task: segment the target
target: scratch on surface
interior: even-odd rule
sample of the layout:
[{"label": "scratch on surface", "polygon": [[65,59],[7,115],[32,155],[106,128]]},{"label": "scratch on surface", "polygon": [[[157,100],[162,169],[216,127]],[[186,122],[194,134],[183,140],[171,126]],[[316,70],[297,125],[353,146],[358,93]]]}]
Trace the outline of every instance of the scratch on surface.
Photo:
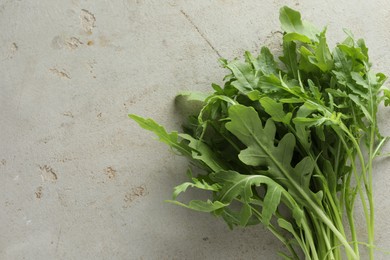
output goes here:
[{"label": "scratch on surface", "polygon": [[61,35],[57,35],[52,39],[51,46],[54,49],[61,49],[65,47],[69,49],[70,50],[74,50],[84,44],[79,38],[73,36],[71,37],[66,37]]},{"label": "scratch on surface", "polygon": [[122,206],[125,208],[129,207],[132,202],[138,198],[146,196],[148,193],[148,192],[145,185],[141,185],[134,188],[129,192],[125,194],[124,201],[126,203],[125,206]]},{"label": "scratch on surface", "polygon": [[71,111],[66,111],[68,112],[65,112],[61,115],[69,117],[74,118],[74,116]]},{"label": "scratch on surface", "polygon": [[38,199],[42,198],[43,194],[43,190],[42,186],[39,186],[36,190],[35,195],[37,199]]},{"label": "scratch on surface", "polygon": [[189,16],[189,15],[182,10],[179,11],[184,15],[184,16],[190,23],[195,29],[199,34],[206,42],[210,47],[218,56],[218,57],[222,58],[222,57],[218,51],[211,43],[204,34],[200,30],[195,24]]},{"label": "scratch on surface", "polygon": [[17,52],[19,48],[17,44],[14,42],[10,45],[9,50],[9,52],[7,56],[3,59],[1,61],[7,60],[8,59],[12,59],[13,57]]},{"label": "scratch on surface", "polygon": [[18,46],[14,41],[11,45],[11,51],[13,55],[19,48]]},{"label": "scratch on surface", "polygon": [[83,44],[79,39],[75,37],[70,37],[72,38],[67,39],[65,42],[68,47],[69,48],[73,50],[77,48],[81,45]]},{"label": "scratch on surface", "polygon": [[63,69],[64,70],[59,70],[56,68],[51,68],[50,71],[55,74],[59,76],[59,77],[71,79],[71,77],[70,77],[68,72],[67,72]]},{"label": "scratch on surface", "polygon": [[116,174],[116,170],[112,167],[110,166],[105,169],[105,174],[109,177],[107,178],[111,179],[115,178]]},{"label": "scratch on surface", "polygon": [[42,165],[44,166],[39,166],[39,167],[41,171],[41,175],[43,180],[47,180],[56,181],[58,178],[56,173],[51,167],[47,165]]},{"label": "scratch on surface", "polygon": [[59,244],[62,230],[61,226],[60,228],[57,240],[56,246],[56,250],[54,251],[58,252]]},{"label": "scratch on surface", "polygon": [[82,9],[80,14],[81,24],[83,28],[86,32],[91,34],[92,32],[93,27],[95,27],[96,18],[95,18],[94,14],[89,11],[85,9]]}]

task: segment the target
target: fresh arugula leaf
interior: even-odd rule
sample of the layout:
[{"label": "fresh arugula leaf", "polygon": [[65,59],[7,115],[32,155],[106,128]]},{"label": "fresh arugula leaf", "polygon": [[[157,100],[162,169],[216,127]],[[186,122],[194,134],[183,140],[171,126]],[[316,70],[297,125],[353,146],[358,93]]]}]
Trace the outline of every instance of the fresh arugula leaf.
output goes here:
[{"label": "fresh arugula leaf", "polygon": [[183,155],[188,156],[192,153],[188,146],[182,143],[178,138],[178,134],[176,131],[170,132],[172,133],[167,133],[163,126],[157,124],[154,120],[150,119],[145,119],[136,115],[132,114],[127,115],[139,124],[140,126],[146,130],[152,131],[153,133],[159,137],[159,141],[163,142],[165,143],[179,152]]},{"label": "fresh arugula leaf", "polygon": [[166,200],[166,202],[167,202],[181,206],[190,209],[197,211],[204,212],[213,212],[225,207],[229,205],[225,204],[224,204],[218,201],[213,202],[210,200],[204,201],[198,200],[194,200],[190,201],[188,205],[177,201],[175,200]]},{"label": "fresh arugula leaf", "polygon": [[[299,37],[304,40],[302,41],[307,43],[311,41],[317,41],[317,35],[319,32],[313,25],[308,22],[301,20],[301,16],[299,12],[285,6],[280,9],[280,20],[282,29],[288,34],[293,33],[297,37],[299,34]],[[287,41],[290,40],[289,37],[283,40]]]},{"label": "fresh arugula leaf", "polygon": [[268,97],[264,97],[259,100],[261,104],[264,109],[271,117],[275,122],[283,122],[283,123],[288,125],[290,122],[292,116],[292,112],[286,113],[285,113],[283,108],[283,104],[276,101],[275,100]]},{"label": "fresh arugula leaf", "polygon": [[315,56],[310,56],[309,59],[310,62],[318,67],[322,72],[326,72],[331,70],[333,67],[333,59],[327,44],[326,42],[325,31],[326,33],[325,29],[319,36],[319,42],[316,48],[315,52]]}]

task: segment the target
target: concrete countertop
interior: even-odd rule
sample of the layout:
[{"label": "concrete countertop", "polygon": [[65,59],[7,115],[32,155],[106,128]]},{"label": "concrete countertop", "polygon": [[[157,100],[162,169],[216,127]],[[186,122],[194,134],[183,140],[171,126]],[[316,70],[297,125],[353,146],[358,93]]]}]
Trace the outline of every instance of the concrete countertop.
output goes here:
[{"label": "concrete countertop", "polygon": [[[256,53],[263,44],[275,51],[280,50],[278,11],[281,6],[288,5],[301,11],[303,17],[320,27],[328,25],[328,40],[332,44],[345,38],[341,28],[350,28],[357,37],[365,38],[374,67],[390,76],[390,2],[385,0],[369,1],[311,1],[307,0],[241,1],[228,0],[202,1],[169,0],[163,1],[129,0],[95,1],[86,0],[56,1],[49,0],[27,1],[1,0],[0,5],[0,204],[0,259],[276,259],[276,253],[282,246],[261,226],[230,231],[223,220],[162,202],[171,197],[172,188],[186,179],[186,160],[177,157],[163,144],[156,142],[151,134],[142,130],[126,116],[129,112],[152,118],[171,130],[180,128],[180,116],[174,104],[174,96],[181,90],[209,90],[212,82],[220,83],[226,71],[219,67],[217,60],[220,56],[230,59],[241,56],[245,49]],[[383,159],[375,165],[376,238],[378,247],[390,250],[389,200],[390,162]],[[389,111],[380,111],[382,133],[390,135]],[[378,251],[376,259],[389,259],[390,257]]]}]

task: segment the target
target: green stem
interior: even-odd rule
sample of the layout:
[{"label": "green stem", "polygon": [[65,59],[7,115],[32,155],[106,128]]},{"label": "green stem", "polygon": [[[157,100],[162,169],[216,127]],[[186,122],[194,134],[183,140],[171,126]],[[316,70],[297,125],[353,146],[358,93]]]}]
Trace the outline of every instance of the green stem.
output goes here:
[{"label": "green stem", "polygon": [[[276,238],[278,238],[293,256],[295,259],[299,259],[299,258],[293,247],[292,247],[290,242],[288,241],[284,235],[283,235],[270,223],[267,227]],[[256,213],[255,214],[259,219],[262,223],[262,216],[261,214],[255,207],[251,206],[252,212]],[[300,238],[295,236],[297,235],[296,234],[292,234],[299,244],[301,245],[301,241],[297,240]]]},{"label": "green stem", "polygon": [[374,147],[375,137],[375,131],[374,127],[371,127],[370,144],[369,148],[368,169],[368,189],[367,194],[370,210],[370,217],[368,233],[369,251],[369,255],[371,260],[375,259],[374,258],[374,223],[375,225],[374,218],[374,210],[373,193],[372,195],[373,189],[373,171],[372,167],[373,163],[373,159],[375,155]]},{"label": "green stem", "polygon": [[305,236],[309,244],[310,250],[312,254],[313,258],[311,259],[315,260],[319,260],[317,253],[317,250],[315,245],[314,242],[311,230],[307,223],[307,221],[303,221],[302,224],[302,226],[305,232]]},{"label": "green stem", "polygon": [[[280,163],[274,156],[273,154],[267,154],[272,161],[275,165],[283,174],[287,178],[294,188],[302,197],[307,203],[307,207],[313,211],[319,218],[324,224],[328,226],[339,240],[345,247],[345,249],[349,252],[353,259],[358,259],[358,257],[346,239],[345,235],[343,235],[329,218],[324,212],[310,196],[302,190],[300,186],[296,181],[292,179],[290,175],[284,168]],[[256,143],[266,151],[263,147],[262,143],[254,136]]]},{"label": "green stem", "polygon": [[[355,224],[354,219],[354,211],[353,213],[354,204],[356,196],[356,192],[355,192],[350,196],[346,195],[345,198],[346,202],[345,205],[347,209],[346,211],[351,233],[354,249],[357,254],[359,254],[359,251],[358,242]],[[357,176],[357,171],[355,165],[355,157],[351,155],[351,165],[354,176]],[[347,179],[347,186],[349,189],[351,180],[352,173],[350,173]],[[358,185],[360,191],[362,191],[360,187],[360,180],[357,180],[359,187]],[[359,191],[359,196],[363,196],[364,195],[360,192]],[[348,188],[348,192],[351,192],[350,188],[349,190]]]},{"label": "green stem", "polygon": [[[369,259],[374,260],[374,207],[372,191],[373,190],[372,181],[372,162],[374,155],[375,130],[372,126],[370,130],[369,151],[369,155],[368,159],[367,168],[366,167],[365,161],[359,145],[356,140],[344,124],[342,128],[347,134],[350,138],[357,152],[359,159],[361,163],[363,183],[364,183],[366,194],[368,201],[369,207],[369,211],[360,185],[359,178],[357,176],[358,188],[361,199],[366,220],[367,230],[368,235],[369,253]],[[372,124],[375,125],[375,120]]]},{"label": "green stem", "polygon": [[314,208],[315,212],[325,225],[327,225],[330,229],[335,235],[338,239],[344,246],[346,250],[351,256],[352,259],[359,259],[359,257],[354,251],[351,247],[346,239],[347,238],[340,233],[340,232],[328,217],[328,216],[325,215],[324,212],[315,205]]},{"label": "green stem", "polygon": [[[333,218],[332,218],[338,229],[344,237],[346,237],[343,224],[342,221],[342,216],[340,206],[336,205],[335,199],[331,193],[327,185],[322,185],[322,188],[325,194],[327,200],[332,210],[329,212],[333,212]],[[312,151],[308,150],[302,145],[301,145],[303,150],[305,150],[306,154],[311,157],[312,161],[317,161]],[[317,163],[315,165],[315,171],[317,174],[326,178],[319,167]],[[288,127],[291,132],[297,137],[299,137],[298,136],[294,128],[290,125]],[[349,256],[349,252],[347,250],[347,256]],[[358,252],[356,249],[355,251],[358,256]],[[335,174],[337,173],[337,169],[336,168]],[[339,148],[340,150],[340,146],[339,144]],[[336,167],[338,167],[337,164]]]},{"label": "green stem", "polygon": [[[370,242],[370,235],[371,231],[370,222],[371,222],[370,218],[371,212],[369,212],[363,191],[361,186],[360,177],[357,172],[355,164],[355,158],[354,154],[349,154],[351,159],[351,163],[352,171],[355,177],[356,183],[356,187],[359,193],[365,216],[366,223],[368,236]],[[347,127],[342,123],[340,123],[340,128],[345,132],[352,143],[358,156],[359,160],[361,164],[362,172],[361,176],[362,176],[365,189],[368,198],[369,191],[367,185],[366,170],[366,166],[364,158],[359,145],[354,137]],[[345,196],[345,200],[351,200],[346,202],[347,210],[347,215],[350,226],[351,232],[352,238],[354,242],[354,248],[358,255],[357,239],[352,210],[354,209],[352,207],[354,203],[355,197],[353,193],[351,197]],[[339,132],[336,128],[335,131],[339,136],[346,148],[348,151],[348,146]]]},{"label": "green stem", "polygon": [[324,259],[324,255],[326,255],[329,250],[331,250],[330,255],[331,255],[330,259],[332,260],[336,259],[334,257],[333,251],[331,248],[331,237],[329,230],[322,222],[316,221],[316,217],[315,215],[311,215],[311,222],[313,226],[313,233],[317,235],[314,237],[318,240],[316,242],[318,254],[320,255],[320,259]]}]

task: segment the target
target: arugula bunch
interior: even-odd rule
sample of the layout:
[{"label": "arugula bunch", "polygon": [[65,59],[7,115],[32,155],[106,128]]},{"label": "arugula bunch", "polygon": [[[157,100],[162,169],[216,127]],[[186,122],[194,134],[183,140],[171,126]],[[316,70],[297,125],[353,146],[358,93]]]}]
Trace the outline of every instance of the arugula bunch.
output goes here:
[{"label": "arugula bunch", "polygon": [[[185,125],[183,133],[168,132],[154,121],[134,115],[128,115],[143,128],[153,132],[165,143],[182,155],[188,157],[194,166],[202,170],[195,178],[189,169],[190,181],[175,187],[172,202],[194,210],[211,213],[224,219],[230,227],[251,225],[262,223],[282,242],[287,251],[278,253],[285,259],[297,259],[303,255],[307,259],[340,259],[345,256],[349,259],[359,259],[359,245],[363,244],[368,247],[370,259],[373,259],[374,242],[373,162],[387,140],[379,133],[377,121],[378,106],[383,102],[386,106],[390,104],[390,91],[382,87],[386,78],[384,74],[372,72],[365,42],[361,39],[356,41],[348,30],[345,40],[330,50],[326,41],[326,29],[321,31],[302,19],[300,13],[284,6],[280,11],[280,20],[283,31],[283,56],[276,61],[268,48],[263,47],[257,57],[245,51],[245,60],[221,60],[222,66],[230,71],[224,79],[223,87],[212,83],[213,94],[190,92],[182,94],[186,99],[202,103],[202,107],[198,114],[191,116]],[[354,212],[357,197],[361,204],[366,221],[367,242],[362,242],[356,231]],[[205,191],[209,196],[208,200],[193,200],[186,204],[178,201],[176,197],[190,187]]]}]

